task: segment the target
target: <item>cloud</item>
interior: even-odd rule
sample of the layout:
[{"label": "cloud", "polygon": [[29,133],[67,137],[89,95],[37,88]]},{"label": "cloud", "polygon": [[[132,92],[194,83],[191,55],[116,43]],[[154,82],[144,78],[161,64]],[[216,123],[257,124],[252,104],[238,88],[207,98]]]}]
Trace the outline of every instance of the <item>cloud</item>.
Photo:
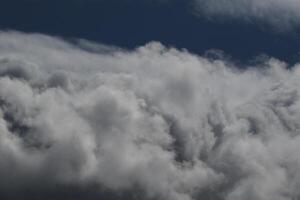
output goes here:
[{"label": "cloud", "polygon": [[286,1],[278,0],[195,0],[196,13],[203,15],[211,19],[232,19],[241,20],[249,22],[254,23],[258,22],[273,28],[280,32],[291,28],[299,24],[300,20],[300,16],[299,12],[300,8],[300,0],[284,0]]},{"label": "cloud", "polygon": [[27,34],[15,32],[0,32],[0,171],[0,196],[6,199],[22,199],[21,195],[30,198],[44,199],[52,197],[64,199],[78,193],[87,200],[92,196],[116,199],[168,199],[172,200],[213,199],[231,200],[254,199],[260,200],[273,199],[299,199],[300,176],[299,137],[300,124],[299,65],[287,69],[286,64],[272,58],[252,68],[240,69],[221,58],[209,59],[195,55],[183,50],[168,48],[157,42],[153,42],[132,51],[90,43],[82,44],[70,43],[58,38],[37,34]]}]

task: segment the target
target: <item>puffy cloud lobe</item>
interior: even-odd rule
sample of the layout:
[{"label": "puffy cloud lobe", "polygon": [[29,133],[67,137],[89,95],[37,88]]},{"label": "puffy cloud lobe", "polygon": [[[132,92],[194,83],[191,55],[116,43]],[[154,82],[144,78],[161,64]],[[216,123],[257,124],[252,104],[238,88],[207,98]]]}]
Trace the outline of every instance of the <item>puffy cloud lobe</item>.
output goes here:
[{"label": "puffy cloud lobe", "polygon": [[278,0],[195,0],[196,10],[199,14],[212,18],[222,19],[227,18],[240,20],[241,19],[250,22],[262,22],[266,25],[270,25],[274,27],[279,31],[283,31],[291,28],[296,25],[299,25],[300,17],[299,13],[300,7],[300,0],[284,0],[286,1]]},{"label": "puffy cloud lobe", "polygon": [[[6,178],[0,179],[0,195],[26,190],[30,187],[32,191],[47,191],[58,186],[79,188],[94,187],[100,191],[106,188],[113,193],[128,191],[135,193],[142,193],[141,197],[148,199],[231,199],[235,200],[248,199],[292,199],[299,198],[300,175],[299,138],[300,119],[299,78],[300,73],[298,65],[288,70],[285,64],[275,59],[269,59],[257,67],[242,70],[223,60],[211,60],[153,42],[131,51],[94,44],[84,41],[75,45],[57,38],[36,34],[27,34],[12,32],[1,32],[0,37],[0,159],[0,176]],[[98,48],[86,49],[87,45]]]}]

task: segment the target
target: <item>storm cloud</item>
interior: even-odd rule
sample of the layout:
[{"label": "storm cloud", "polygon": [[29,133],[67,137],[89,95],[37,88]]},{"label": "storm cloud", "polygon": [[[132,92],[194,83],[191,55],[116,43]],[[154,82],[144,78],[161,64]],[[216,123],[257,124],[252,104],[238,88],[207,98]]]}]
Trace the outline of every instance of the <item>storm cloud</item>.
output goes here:
[{"label": "storm cloud", "polygon": [[300,69],[298,65],[288,68],[286,64],[274,58],[269,58],[259,64],[242,69],[221,58],[210,59],[192,54],[186,51],[164,46],[157,42],[151,42],[134,50],[129,50],[97,44],[83,40],[76,42],[68,42],[59,38],[38,34],[27,34],[15,32],[0,32],[0,195],[9,199],[19,196],[15,194],[39,194],[42,199],[46,199],[67,188],[76,188],[74,192],[82,191],[83,199],[94,193],[96,198],[104,198],[105,193],[118,194],[120,198],[179,200],[205,199],[236,200],[252,199],[259,200],[286,200],[299,199],[300,175],[300,78]]},{"label": "storm cloud", "polygon": [[299,25],[300,21],[300,16],[299,12],[300,8],[300,1],[298,0],[236,0],[195,0],[196,12],[200,15],[205,16],[211,19],[215,19],[219,20],[230,19],[240,20],[256,24],[260,23],[269,27],[271,27],[280,32],[285,31]]}]

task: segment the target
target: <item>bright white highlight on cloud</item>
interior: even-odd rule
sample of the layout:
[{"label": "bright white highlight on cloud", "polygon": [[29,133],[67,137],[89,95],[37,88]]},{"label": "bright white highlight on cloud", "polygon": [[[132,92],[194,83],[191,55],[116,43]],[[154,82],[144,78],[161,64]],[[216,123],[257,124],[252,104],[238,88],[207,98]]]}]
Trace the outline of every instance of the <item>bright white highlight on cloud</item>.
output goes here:
[{"label": "bright white highlight on cloud", "polygon": [[80,42],[76,45],[45,35],[10,32],[1,32],[0,40],[0,193],[13,193],[29,186],[37,189],[46,188],[56,185],[75,185],[82,188],[91,185],[117,192],[140,189],[146,198],[178,200],[207,199],[242,200],[246,199],[265,200],[292,200],[300,197],[299,189],[300,185],[300,68],[296,66],[287,70],[285,64],[275,59],[270,59],[257,67],[241,70],[222,60],[210,60],[153,42],[131,51],[89,43]]},{"label": "bright white highlight on cloud", "polygon": [[300,23],[300,0],[195,0],[196,9],[200,15],[204,15],[212,19],[224,19],[228,18],[248,21],[251,22],[262,22],[270,25],[275,27],[278,31],[282,31]]}]

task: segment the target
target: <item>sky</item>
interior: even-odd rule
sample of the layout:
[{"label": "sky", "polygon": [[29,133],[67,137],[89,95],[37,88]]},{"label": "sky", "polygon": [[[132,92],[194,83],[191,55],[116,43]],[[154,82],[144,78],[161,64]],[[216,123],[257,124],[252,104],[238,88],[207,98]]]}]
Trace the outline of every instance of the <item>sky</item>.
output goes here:
[{"label": "sky", "polygon": [[[245,2],[245,0],[230,0],[228,4],[226,0],[219,1],[169,0],[145,0],[139,1],[133,0],[18,0],[1,0],[2,7],[0,15],[0,29],[5,30],[9,29],[30,32],[36,32],[71,38],[82,38],[111,45],[115,45],[131,49],[137,46],[143,45],[150,41],[159,41],[168,46],[174,46],[178,48],[185,48],[192,52],[202,55],[209,49],[219,49],[236,59],[244,62],[252,59],[261,54],[265,54],[279,58],[287,62],[294,63],[299,59],[298,50],[300,45],[297,26],[290,28],[292,22],[280,22],[266,20],[271,23],[258,22],[254,20],[243,21],[239,20],[241,15],[250,17],[255,14],[250,11],[245,14],[237,7],[239,11],[231,16],[229,7],[236,2]],[[227,13],[229,17],[219,17],[213,14],[218,13],[223,13],[206,8],[206,12],[202,12],[208,1],[210,6],[215,7],[213,3],[230,5],[224,9],[223,15]],[[282,13],[268,16],[262,18],[274,18],[284,16]],[[267,2],[273,3],[278,1],[280,6],[284,8],[278,0],[267,0]],[[296,0],[289,0],[288,2],[299,2]],[[272,27],[268,25],[278,23]],[[259,12],[261,8],[255,9]],[[261,13],[265,12],[263,7]]]},{"label": "sky", "polygon": [[150,0],[59,0],[2,0],[0,17],[0,200],[13,200],[199,200],[300,200],[300,172],[300,67],[298,57],[298,35],[300,24],[300,0],[294,0]]}]

